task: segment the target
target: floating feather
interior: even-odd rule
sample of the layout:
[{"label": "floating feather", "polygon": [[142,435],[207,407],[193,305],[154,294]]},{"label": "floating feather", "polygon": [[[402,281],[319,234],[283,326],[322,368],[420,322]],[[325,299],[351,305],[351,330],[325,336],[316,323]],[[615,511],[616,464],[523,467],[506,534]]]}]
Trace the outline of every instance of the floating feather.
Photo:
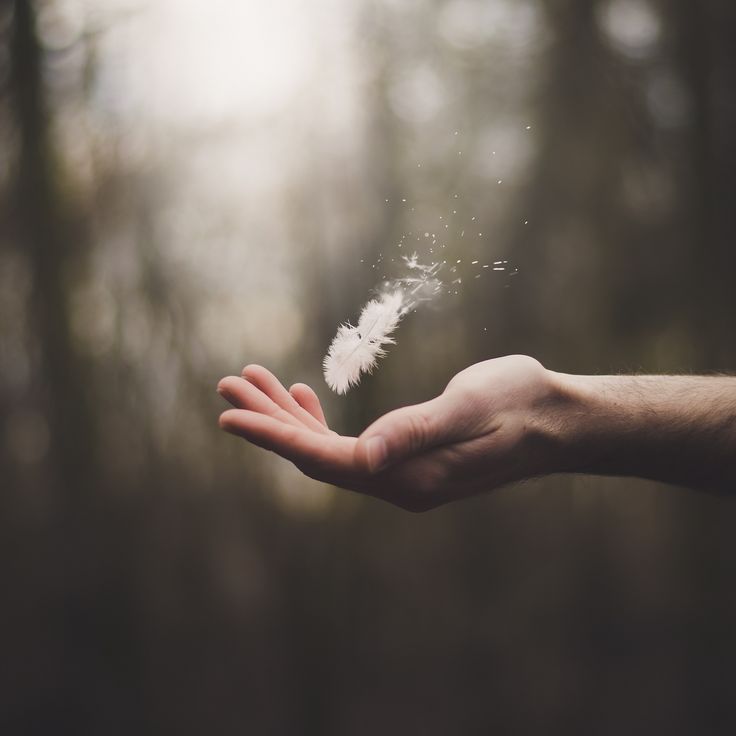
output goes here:
[{"label": "floating feather", "polygon": [[408,274],[383,284],[383,291],[379,297],[368,302],[363,309],[357,325],[347,323],[340,325],[323,362],[323,367],[325,379],[330,388],[339,394],[344,394],[352,387],[358,384],[362,375],[373,371],[379,359],[386,355],[385,346],[395,344],[392,334],[398,326],[402,318],[421,303],[433,299],[442,290],[442,282],[436,277],[442,266],[436,262],[426,265],[419,262],[416,252],[410,257],[402,256]]},{"label": "floating feather", "polygon": [[368,302],[363,309],[357,325],[347,323],[340,325],[323,362],[324,377],[329,387],[339,394],[344,394],[352,387],[358,384],[363,373],[371,373],[380,358],[384,357],[386,353],[385,346],[395,344],[395,340],[391,336],[407,310],[404,293],[400,288]]}]

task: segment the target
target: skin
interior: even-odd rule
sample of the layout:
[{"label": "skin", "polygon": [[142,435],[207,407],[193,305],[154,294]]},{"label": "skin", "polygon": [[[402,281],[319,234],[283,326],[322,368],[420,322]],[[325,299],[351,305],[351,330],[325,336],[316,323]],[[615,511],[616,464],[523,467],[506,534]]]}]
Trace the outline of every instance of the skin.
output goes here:
[{"label": "skin", "polygon": [[358,437],[342,436],[329,429],[317,394],[306,384],[294,384],[288,391],[270,371],[258,365],[246,366],[241,377],[223,377],[216,390],[234,407],[220,416],[220,427],[293,462],[304,474],[321,481],[377,497],[411,511],[423,511],[524,479],[561,472],[640,476],[713,491],[736,491],[736,379],[725,377],[570,376],[546,370],[538,361],[526,356],[510,356],[474,364],[456,375],[439,396],[421,404],[400,408],[379,418]]}]

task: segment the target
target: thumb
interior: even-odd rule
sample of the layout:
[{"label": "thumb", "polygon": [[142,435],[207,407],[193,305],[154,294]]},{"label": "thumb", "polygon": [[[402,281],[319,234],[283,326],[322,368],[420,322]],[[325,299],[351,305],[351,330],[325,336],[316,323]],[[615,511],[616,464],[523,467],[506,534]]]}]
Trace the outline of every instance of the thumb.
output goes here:
[{"label": "thumb", "polygon": [[424,403],[397,409],[379,418],[360,435],[355,450],[355,460],[359,467],[372,474],[400,461],[436,446],[453,440],[456,429],[452,420],[452,403],[445,394]]}]

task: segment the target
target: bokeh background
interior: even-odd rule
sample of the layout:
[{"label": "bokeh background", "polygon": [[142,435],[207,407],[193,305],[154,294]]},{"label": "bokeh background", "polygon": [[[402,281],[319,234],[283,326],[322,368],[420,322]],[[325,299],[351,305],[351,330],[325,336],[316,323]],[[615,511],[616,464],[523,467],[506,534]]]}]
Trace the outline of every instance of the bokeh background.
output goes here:
[{"label": "bokeh background", "polygon": [[[307,480],[285,462],[218,431],[217,379],[261,361],[287,382],[308,381],[320,392],[335,428],[355,434],[387,409],[430,397],[467,364],[516,351],[533,355],[554,370],[583,373],[736,371],[736,288],[736,7],[731,0],[272,0],[3,0],[0,9],[0,725],[3,734],[653,734],[733,733],[736,728],[736,508],[732,501],[635,480],[557,477],[524,484],[418,516]],[[380,370],[344,398],[329,394],[319,364],[338,323],[354,316],[376,285],[415,247],[424,260],[441,246],[463,282],[407,319]],[[507,272],[477,271],[494,260],[509,260]]]}]

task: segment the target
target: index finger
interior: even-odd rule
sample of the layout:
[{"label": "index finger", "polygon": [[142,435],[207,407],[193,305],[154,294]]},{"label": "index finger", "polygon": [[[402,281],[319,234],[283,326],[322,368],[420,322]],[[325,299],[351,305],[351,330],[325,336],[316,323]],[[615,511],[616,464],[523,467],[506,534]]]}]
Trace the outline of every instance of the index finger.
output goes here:
[{"label": "index finger", "polygon": [[353,437],[344,437],[331,432],[317,433],[305,427],[285,423],[270,416],[253,411],[240,409],[231,409],[220,415],[220,425],[224,430],[242,437],[256,445],[272,451],[300,466],[306,466],[324,476],[336,474],[352,474],[357,470],[354,458],[354,450],[357,440]]}]

